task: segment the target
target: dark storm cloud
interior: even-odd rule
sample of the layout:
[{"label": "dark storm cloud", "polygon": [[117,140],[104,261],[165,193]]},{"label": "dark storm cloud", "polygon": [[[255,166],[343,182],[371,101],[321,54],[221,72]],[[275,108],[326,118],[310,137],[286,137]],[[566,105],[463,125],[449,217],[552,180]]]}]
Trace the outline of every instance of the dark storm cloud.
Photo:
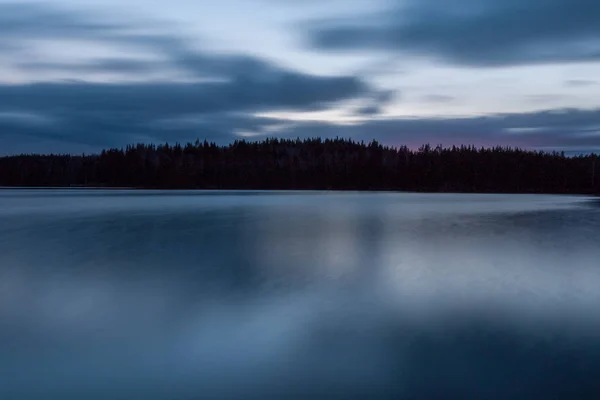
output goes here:
[{"label": "dark storm cloud", "polygon": [[600,60],[600,3],[596,0],[481,0],[477,1],[461,0],[450,2],[443,0],[405,0],[395,2],[396,6],[384,13],[341,21],[324,21],[310,25],[310,39],[314,47],[326,50],[381,50],[423,55],[453,63],[478,67],[529,64],[575,62]]}]

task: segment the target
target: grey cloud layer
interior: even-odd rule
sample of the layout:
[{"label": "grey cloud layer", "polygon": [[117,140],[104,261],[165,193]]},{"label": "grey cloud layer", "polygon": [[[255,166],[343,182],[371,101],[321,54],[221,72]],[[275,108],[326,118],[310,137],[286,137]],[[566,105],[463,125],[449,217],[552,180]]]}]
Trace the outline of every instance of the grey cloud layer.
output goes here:
[{"label": "grey cloud layer", "polygon": [[46,118],[41,115],[34,120],[0,115],[0,145],[10,137],[12,147],[0,148],[0,153],[18,152],[31,147],[32,138],[41,141],[53,141],[45,145],[45,151],[69,151],[73,148],[96,150],[107,147],[117,147],[136,142],[180,142],[193,141],[197,138],[209,140],[224,144],[240,138],[236,133],[242,131],[253,134],[249,139],[261,139],[269,136],[292,137],[334,137],[339,136],[368,141],[375,139],[387,144],[417,146],[424,143],[448,145],[457,144],[473,144],[483,146],[501,145],[545,149],[563,149],[582,153],[600,150],[600,110],[580,110],[572,109],[466,118],[394,119],[365,120],[357,125],[343,126],[334,123],[280,120],[276,118],[256,117],[241,113],[226,112],[192,116],[167,118],[162,113],[153,117],[145,113],[142,118],[134,113],[112,111],[108,118],[105,112],[94,112],[91,108],[86,112],[80,112],[70,116],[66,120]]},{"label": "grey cloud layer", "polygon": [[405,0],[394,2],[398,5],[385,13],[343,21],[324,21],[313,25],[310,30],[310,39],[314,47],[327,50],[389,50],[432,57],[452,63],[474,66],[500,66],[526,64],[572,62],[600,60],[600,3],[596,0],[460,0],[450,2],[445,0]]},{"label": "grey cloud layer", "polygon": [[501,114],[482,117],[447,118],[384,119],[369,121],[358,125],[341,127],[335,124],[317,123],[305,123],[283,130],[280,134],[287,135],[335,137],[339,135],[352,137],[356,139],[368,141],[374,138],[386,144],[417,146],[426,143],[434,145],[440,144],[444,146],[466,144],[472,144],[480,146],[515,146],[542,149],[565,149],[575,153],[598,152],[600,148],[600,109],[590,110],[560,109],[518,114]]},{"label": "grey cloud layer", "polygon": [[[93,146],[114,146],[134,141],[191,139],[190,135],[200,135],[214,140],[222,138],[231,139],[235,130],[252,128],[267,122],[250,116],[256,112],[283,109],[306,110],[323,110],[340,101],[365,98],[378,100],[380,93],[356,76],[317,76],[282,67],[250,54],[216,54],[196,49],[187,39],[160,26],[137,21],[128,23],[106,22],[97,15],[70,12],[41,5],[0,5],[0,46],[15,49],[33,39],[53,40],[60,44],[63,39],[75,39],[93,44],[104,43],[123,50],[118,53],[127,55],[129,49],[146,52],[160,62],[118,57],[80,61],[62,60],[68,49],[56,59],[25,59],[15,54],[11,61],[21,69],[39,73],[58,70],[73,73],[77,79],[82,72],[115,72],[136,77],[143,73],[169,67],[182,70],[199,82],[182,84],[175,82],[118,83],[54,82],[32,84],[0,85],[0,138],[5,148],[10,147],[7,139],[31,143],[31,137],[66,144],[74,143]],[[193,132],[191,126],[152,124],[157,121],[181,119],[189,115],[202,116],[204,122],[196,125],[203,133]],[[47,122],[33,124],[34,119]]]},{"label": "grey cloud layer", "polygon": [[128,60],[116,58],[101,58],[83,62],[64,62],[30,61],[18,62],[16,65],[19,69],[34,73],[39,72],[68,72],[73,74],[86,73],[111,73],[122,74],[145,73],[163,71],[171,66],[169,63],[163,63],[155,61],[137,60]]},{"label": "grey cloud layer", "polygon": [[[328,79],[336,86],[341,81],[348,82],[354,90],[359,89],[367,91],[367,86],[356,77],[339,77],[327,78],[306,74],[279,66],[254,56],[243,54],[216,54],[197,50],[183,36],[167,31],[168,26],[159,26],[155,29],[145,22],[131,22],[130,26],[123,23],[98,21],[98,16],[69,12],[38,5],[12,5],[0,4],[0,45],[13,45],[23,40],[34,39],[52,40],[75,39],[79,41],[104,42],[121,47],[121,54],[127,54],[127,47],[148,51],[153,57],[163,57],[163,64],[179,68],[197,78],[216,78],[229,80],[245,85],[265,85],[264,90],[276,89],[278,83],[282,84],[281,90],[291,97],[295,93],[287,91],[290,84],[299,83],[313,89],[316,85],[325,85],[325,90],[330,90]],[[100,70],[128,72],[138,72],[151,68],[151,62],[116,57],[107,59],[80,63],[48,61],[20,61],[18,66],[41,71],[45,69],[54,70],[63,67],[68,70]],[[163,65],[159,61],[154,63],[155,68]],[[306,96],[306,91],[299,91],[300,96]],[[361,93],[350,93],[350,98]]]},{"label": "grey cloud layer", "polygon": [[[93,43],[104,42],[123,49],[123,55],[130,48],[147,51],[159,62],[126,58],[91,59],[75,63],[71,60],[24,60],[19,56],[11,57],[20,67],[39,72],[64,68],[75,74],[88,71],[124,73],[137,76],[149,71],[169,67],[185,71],[194,78],[219,78],[208,82],[188,84],[171,82],[121,83],[57,82],[11,85],[0,85],[0,153],[28,152],[95,151],[105,147],[121,146],[134,142],[192,141],[197,138],[226,143],[238,138],[237,132],[253,133],[257,139],[267,136],[347,136],[360,140],[377,139],[390,144],[471,144],[567,147],[586,149],[600,147],[600,111],[565,110],[475,118],[417,119],[374,119],[381,109],[397,97],[395,92],[375,90],[357,76],[325,77],[302,73],[247,54],[219,55],[198,50],[186,39],[159,26],[154,30],[142,23],[103,22],[91,15],[71,13],[37,5],[0,5],[0,45],[11,55],[25,41],[33,39],[58,40],[75,38]],[[429,17],[436,21],[436,28],[424,17],[410,19],[399,25],[400,17],[393,14],[381,22],[381,28],[369,28],[371,33],[353,43],[369,47],[381,39],[379,30],[403,28],[413,49],[438,49],[441,55],[452,54],[454,58],[471,64],[483,31],[481,36],[466,42],[459,34],[458,20],[470,22],[463,29],[478,27],[473,21],[516,8],[516,0],[494,6],[490,2],[481,2],[477,13],[438,11]],[[356,126],[340,126],[333,123],[293,122],[273,118],[255,117],[254,113],[281,109],[322,110],[347,99],[364,105],[356,111],[365,119]],[[573,25],[570,38],[582,37],[582,32],[593,36],[596,28],[581,18],[582,27]],[[499,40],[497,49],[480,49],[482,56],[510,52],[511,40]],[[422,5],[412,3],[412,11],[405,15],[419,17],[438,2],[426,0]],[[322,39],[339,31],[340,27],[329,27],[316,34]],[[436,102],[449,100],[438,95],[427,99]],[[541,0],[535,0],[527,7],[541,7]],[[530,35],[529,44],[541,40],[538,36]],[[335,47],[350,45],[340,42],[326,44]],[[564,27],[555,34],[563,38],[566,31]],[[567,4],[557,0],[548,0],[557,6]],[[488,38],[494,39],[495,31],[491,29]],[[384,45],[395,48],[395,41]]]},{"label": "grey cloud layer", "polygon": [[322,78],[297,74],[284,74],[271,81],[262,81],[237,79],[220,83],[148,83],[136,84],[72,83],[66,82],[0,86],[0,110],[15,110],[46,114],[62,114],[93,111],[108,116],[114,113],[129,113],[146,117],[160,115],[167,117],[177,115],[210,113],[228,111],[261,111],[285,108],[302,109],[317,109],[324,106],[328,103],[364,94],[365,86],[353,77]]},{"label": "grey cloud layer", "polygon": [[[218,141],[231,140],[236,129],[253,129],[264,122],[260,118],[251,117],[248,113],[283,108],[306,109],[324,107],[327,102],[362,94],[362,85],[352,78],[321,78],[286,75],[270,83],[242,82],[238,80],[221,83],[189,84],[118,84],[56,83],[0,86],[0,110],[13,114],[29,116],[28,118],[0,118],[0,135],[21,135],[48,138],[64,142],[101,146],[118,146],[134,141],[162,141],[191,140],[199,136]],[[196,116],[202,123],[190,126],[174,124],[152,124],[165,120],[178,120],[190,115]],[[31,124],[33,120],[47,121],[43,123]]]}]

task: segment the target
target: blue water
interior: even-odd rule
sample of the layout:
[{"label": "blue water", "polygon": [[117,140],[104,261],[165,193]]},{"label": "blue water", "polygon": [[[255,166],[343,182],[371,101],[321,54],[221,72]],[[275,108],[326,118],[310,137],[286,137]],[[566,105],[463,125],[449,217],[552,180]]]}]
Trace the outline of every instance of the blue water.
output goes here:
[{"label": "blue water", "polygon": [[74,190],[0,190],[0,399],[137,399],[160,400],[225,399],[599,399],[600,389],[600,204],[586,197],[517,195],[484,195],[294,192],[189,192]]}]

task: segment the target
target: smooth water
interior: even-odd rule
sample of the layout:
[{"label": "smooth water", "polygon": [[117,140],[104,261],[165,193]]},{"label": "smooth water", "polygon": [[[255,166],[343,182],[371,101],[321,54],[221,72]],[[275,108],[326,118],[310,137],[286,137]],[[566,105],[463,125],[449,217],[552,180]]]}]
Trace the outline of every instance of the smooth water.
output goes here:
[{"label": "smooth water", "polygon": [[199,399],[551,399],[600,399],[600,205],[589,198],[564,196],[290,192],[183,192],[78,190],[0,190],[0,399],[110,399],[184,400]]}]

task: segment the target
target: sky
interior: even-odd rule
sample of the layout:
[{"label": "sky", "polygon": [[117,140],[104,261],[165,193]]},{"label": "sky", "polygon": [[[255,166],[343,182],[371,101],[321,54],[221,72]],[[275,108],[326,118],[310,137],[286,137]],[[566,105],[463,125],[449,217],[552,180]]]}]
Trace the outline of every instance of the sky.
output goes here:
[{"label": "sky", "polygon": [[237,0],[202,1],[188,0],[45,0],[0,0],[0,154],[33,153],[89,153],[133,143],[183,143],[200,139],[225,144],[237,139],[258,140],[268,137],[341,137],[415,147],[425,143],[447,145],[512,146],[577,154],[600,151],[600,2],[596,0]]}]

